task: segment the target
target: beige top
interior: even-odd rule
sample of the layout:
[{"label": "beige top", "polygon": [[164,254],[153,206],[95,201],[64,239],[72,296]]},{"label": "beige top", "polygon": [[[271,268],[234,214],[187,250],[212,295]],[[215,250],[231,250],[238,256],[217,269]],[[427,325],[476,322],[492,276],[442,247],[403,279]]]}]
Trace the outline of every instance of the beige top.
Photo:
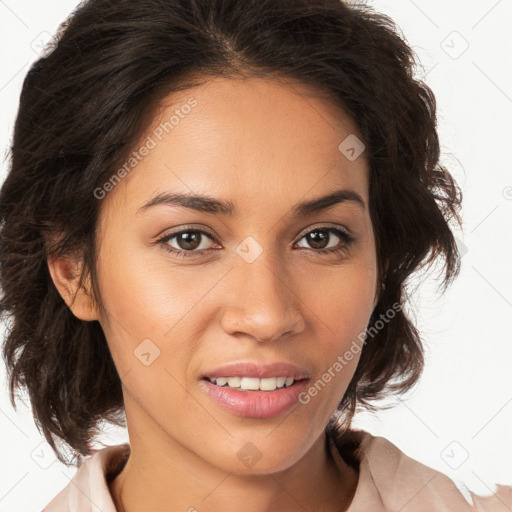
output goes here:
[{"label": "beige top", "polygon": [[[512,486],[498,485],[494,495],[483,498],[470,494],[474,503],[469,503],[450,478],[408,457],[393,444],[384,438],[374,436],[364,431],[352,431],[355,437],[351,438],[353,463],[359,466],[359,480],[353,500],[348,510],[352,512],[512,512]],[[115,506],[109,491],[108,482],[120,472],[129,454],[129,443],[105,447],[97,451],[82,464],[69,484],[44,508],[43,512],[116,512]],[[341,444],[336,443],[339,449]]]}]

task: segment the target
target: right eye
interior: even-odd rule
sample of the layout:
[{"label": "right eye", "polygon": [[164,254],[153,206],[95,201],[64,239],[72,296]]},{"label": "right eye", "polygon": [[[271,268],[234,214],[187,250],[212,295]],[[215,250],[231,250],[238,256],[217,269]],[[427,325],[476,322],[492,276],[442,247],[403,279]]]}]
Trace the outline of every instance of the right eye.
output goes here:
[{"label": "right eye", "polygon": [[[197,253],[201,253],[207,250],[208,242],[205,243],[205,237],[213,241],[213,236],[209,233],[203,230],[195,229],[182,229],[182,230],[167,234],[157,240],[157,243],[162,244],[164,249],[169,252],[183,258],[192,256]],[[178,246],[172,246],[171,241]]]}]

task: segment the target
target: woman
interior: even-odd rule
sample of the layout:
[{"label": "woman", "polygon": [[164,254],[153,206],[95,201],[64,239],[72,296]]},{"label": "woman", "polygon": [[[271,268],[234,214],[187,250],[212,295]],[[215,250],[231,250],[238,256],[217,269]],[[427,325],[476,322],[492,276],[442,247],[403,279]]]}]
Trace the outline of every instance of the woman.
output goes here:
[{"label": "woman", "polygon": [[[63,28],[50,53],[36,62],[25,79],[14,135],[11,168],[0,194],[2,309],[13,321],[4,345],[12,400],[16,387],[27,386],[37,423],[62,463],[64,447],[71,448],[80,466],[74,479],[44,510],[50,511],[233,510],[268,511],[499,510],[511,497],[512,489],[503,488],[495,496],[469,504],[447,477],[409,458],[388,441],[349,427],[357,407],[373,407],[373,400],[410,389],[417,382],[424,364],[421,337],[404,310],[404,283],[415,270],[442,259],[445,287],[458,275],[459,257],[449,222],[460,222],[461,192],[448,171],[440,165],[434,97],[426,85],[412,78],[413,54],[385,16],[334,0],[128,0],[121,2],[91,0],[82,4]],[[125,419],[131,443],[92,450],[101,420],[123,425]]]}]

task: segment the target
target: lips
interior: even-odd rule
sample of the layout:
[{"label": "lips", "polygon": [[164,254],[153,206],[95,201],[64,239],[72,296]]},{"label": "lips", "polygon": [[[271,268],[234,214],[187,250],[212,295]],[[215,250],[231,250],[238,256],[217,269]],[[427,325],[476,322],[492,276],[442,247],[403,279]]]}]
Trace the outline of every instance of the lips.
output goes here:
[{"label": "lips", "polygon": [[225,411],[233,415],[241,417],[257,419],[266,419],[278,417],[293,408],[298,406],[300,402],[299,397],[306,391],[308,383],[307,379],[296,381],[290,387],[286,387],[270,391],[242,391],[238,389],[217,386],[205,378],[200,381],[200,387],[215,404]]},{"label": "lips", "polygon": [[310,375],[307,370],[292,364],[284,362],[265,363],[249,362],[243,362],[239,363],[230,363],[205,372],[201,378],[211,380],[224,377],[239,377],[260,378],[258,379],[277,377],[292,377],[297,381],[305,379],[309,379]]}]

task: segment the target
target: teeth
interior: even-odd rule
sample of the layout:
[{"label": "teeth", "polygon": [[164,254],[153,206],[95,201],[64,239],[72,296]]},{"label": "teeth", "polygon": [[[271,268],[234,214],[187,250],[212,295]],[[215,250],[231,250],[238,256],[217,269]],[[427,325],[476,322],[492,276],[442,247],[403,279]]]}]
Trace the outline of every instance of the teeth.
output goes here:
[{"label": "teeth", "polygon": [[241,379],[238,377],[229,377],[231,378],[227,378],[227,383],[229,387],[237,388],[240,387],[241,383]]},{"label": "teeth", "polygon": [[222,387],[238,388],[242,390],[253,390],[272,391],[278,388],[289,387],[294,383],[295,379],[292,377],[275,377],[258,379],[260,378],[242,377],[219,377],[215,379],[210,379],[212,383]]}]

